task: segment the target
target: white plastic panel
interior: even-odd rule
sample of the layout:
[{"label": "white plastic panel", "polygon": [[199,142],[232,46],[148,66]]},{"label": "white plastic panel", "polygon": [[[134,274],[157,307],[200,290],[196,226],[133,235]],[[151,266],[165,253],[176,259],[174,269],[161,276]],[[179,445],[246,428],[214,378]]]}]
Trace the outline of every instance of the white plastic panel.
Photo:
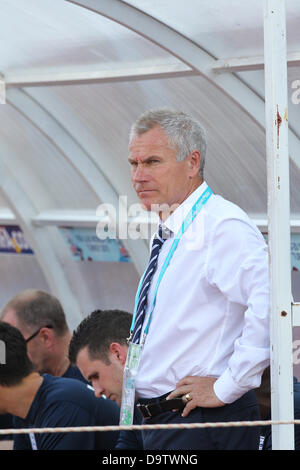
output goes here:
[{"label": "white plastic panel", "polygon": [[34,288],[49,291],[49,286],[37,261],[35,255],[11,254],[12,255],[0,253],[0,311],[9,300],[21,290]]},{"label": "white plastic panel", "polygon": [[55,142],[51,141],[25,118],[8,104],[0,106],[0,148],[1,156],[16,178],[21,186],[32,194],[32,201],[38,211],[49,209],[95,209],[100,202],[90,190],[88,186],[61,153]]},{"label": "white plastic panel", "polygon": [[36,74],[42,74],[46,75],[50,72],[64,72],[102,70],[118,69],[123,64],[128,64],[132,67],[138,62],[146,60],[145,64],[160,63],[178,63],[178,61],[156,46],[123,27],[100,16],[64,1],[57,0],[2,0],[0,6],[1,28],[0,55],[0,72],[8,79],[20,75],[29,77]]},{"label": "white plastic panel", "polygon": [[[263,2],[259,0],[253,0],[249,2],[238,0],[188,0],[188,8],[186,2],[170,0],[122,0],[158,19],[182,34],[191,39],[216,58],[222,58],[263,55]],[[300,11],[298,0],[287,0],[286,5],[287,13],[288,51],[300,51],[299,27]]]}]

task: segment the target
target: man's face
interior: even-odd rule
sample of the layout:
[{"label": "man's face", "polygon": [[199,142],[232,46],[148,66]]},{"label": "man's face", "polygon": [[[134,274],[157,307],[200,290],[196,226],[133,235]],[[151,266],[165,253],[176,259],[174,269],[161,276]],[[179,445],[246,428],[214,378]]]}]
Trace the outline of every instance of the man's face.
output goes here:
[{"label": "man's face", "polygon": [[[114,401],[120,406],[121,402],[123,377],[124,362],[114,353],[109,352],[108,356],[110,364],[107,363],[99,359],[92,359],[89,354],[88,347],[85,347],[78,353],[76,363],[82,374],[92,385],[94,389],[95,395],[97,397],[104,395],[108,398]],[[127,351],[124,351],[126,357]]]},{"label": "man's face", "polygon": [[[34,365],[38,372],[43,373],[45,372],[45,360],[46,354],[43,345],[40,340],[39,335],[38,335],[27,343],[27,353],[29,358]],[[25,339],[30,338],[28,337],[35,332],[30,330],[24,326],[19,322],[14,310],[9,308],[2,316],[1,320],[17,328],[21,333]]]},{"label": "man's face", "polygon": [[143,206],[147,210],[153,210],[157,211],[153,205],[159,205],[166,204],[170,207],[181,204],[184,199],[189,195],[192,183],[190,168],[190,161],[188,157],[179,163],[176,159],[176,150],[169,145],[168,138],[162,129],[158,125],[156,127],[133,139],[130,145],[130,151],[129,162],[131,166],[131,179],[135,190]]}]

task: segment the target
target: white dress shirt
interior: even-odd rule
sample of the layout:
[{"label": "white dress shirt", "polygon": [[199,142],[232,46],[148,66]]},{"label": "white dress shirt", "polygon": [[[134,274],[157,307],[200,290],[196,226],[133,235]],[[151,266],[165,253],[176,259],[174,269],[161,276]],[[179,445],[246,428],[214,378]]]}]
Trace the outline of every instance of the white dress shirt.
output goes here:
[{"label": "white dress shirt", "polygon": [[[239,207],[217,195],[213,194],[181,238],[159,287],[148,333],[142,354],[136,385],[137,395],[142,398],[158,397],[175,389],[178,381],[187,376],[209,376],[217,378],[213,388],[217,396],[223,403],[231,403],[248,391],[259,386],[262,372],[269,362],[269,298],[268,253],[264,238],[250,219]],[[149,289],[145,325],[159,272],[185,216],[208,185],[204,182],[174,211],[163,225],[172,232],[170,238],[163,244],[158,260],[158,265]]]}]

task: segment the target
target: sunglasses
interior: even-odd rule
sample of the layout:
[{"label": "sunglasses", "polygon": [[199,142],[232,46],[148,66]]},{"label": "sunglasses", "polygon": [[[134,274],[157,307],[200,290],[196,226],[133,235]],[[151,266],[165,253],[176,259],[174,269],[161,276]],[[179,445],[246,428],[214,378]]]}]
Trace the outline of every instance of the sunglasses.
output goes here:
[{"label": "sunglasses", "polygon": [[32,340],[32,339],[38,335],[42,328],[46,328],[53,329],[53,326],[51,325],[44,325],[46,326],[41,326],[36,332],[32,334],[29,338],[25,339],[26,344],[27,343]]}]

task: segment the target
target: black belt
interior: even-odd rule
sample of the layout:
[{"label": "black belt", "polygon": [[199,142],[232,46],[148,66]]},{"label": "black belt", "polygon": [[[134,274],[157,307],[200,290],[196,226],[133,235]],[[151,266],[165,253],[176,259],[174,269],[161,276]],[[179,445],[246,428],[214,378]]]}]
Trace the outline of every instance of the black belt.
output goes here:
[{"label": "black belt", "polygon": [[150,401],[147,403],[137,403],[137,407],[144,419],[148,419],[156,416],[166,411],[177,410],[182,410],[186,404],[181,397],[168,400],[164,399],[166,398],[161,399],[157,399],[154,401]]}]

